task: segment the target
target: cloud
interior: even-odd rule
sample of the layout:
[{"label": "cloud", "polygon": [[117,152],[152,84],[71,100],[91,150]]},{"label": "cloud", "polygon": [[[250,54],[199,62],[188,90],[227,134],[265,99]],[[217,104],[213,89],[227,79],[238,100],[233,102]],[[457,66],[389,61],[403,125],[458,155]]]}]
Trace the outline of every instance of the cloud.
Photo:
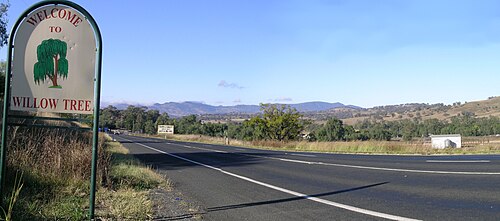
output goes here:
[{"label": "cloud", "polygon": [[288,97],[281,97],[283,98],[269,99],[269,101],[276,102],[289,102],[293,101],[293,99]]},{"label": "cloud", "polygon": [[241,103],[242,102],[241,99],[237,99],[232,102],[234,103]]},{"label": "cloud", "polygon": [[224,80],[221,80],[218,84],[219,87],[230,88],[243,89],[244,87],[239,85],[235,83],[229,83]]},{"label": "cloud", "polygon": [[106,101],[102,101],[101,99],[100,104],[100,106],[103,107],[110,105],[126,105],[143,106],[149,106],[154,104],[156,102],[139,102],[124,100]]}]

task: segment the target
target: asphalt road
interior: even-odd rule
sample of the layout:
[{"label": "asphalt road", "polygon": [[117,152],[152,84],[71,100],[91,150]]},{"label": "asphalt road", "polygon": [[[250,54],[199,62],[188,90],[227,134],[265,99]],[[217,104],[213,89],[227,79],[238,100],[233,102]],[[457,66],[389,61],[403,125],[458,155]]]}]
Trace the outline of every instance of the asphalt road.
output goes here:
[{"label": "asphalt road", "polygon": [[[292,152],[259,150],[237,147],[151,139],[121,135],[115,137],[139,159],[168,176],[174,183],[175,187],[202,205],[203,218],[209,220],[392,220],[500,220],[500,155],[432,156],[407,156],[359,155]],[[172,220],[183,217],[164,217]]]}]

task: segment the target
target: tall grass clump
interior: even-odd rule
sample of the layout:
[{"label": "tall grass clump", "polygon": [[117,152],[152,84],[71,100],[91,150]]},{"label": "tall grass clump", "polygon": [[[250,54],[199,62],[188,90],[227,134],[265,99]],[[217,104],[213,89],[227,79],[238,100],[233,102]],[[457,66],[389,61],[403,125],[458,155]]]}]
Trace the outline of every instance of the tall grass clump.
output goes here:
[{"label": "tall grass clump", "polygon": [[3,218],[0,218],[0,220],[3,220],[8,221],[12,220],[12,212],[15,204],[18,199],[20,192],[24,184],[23,185],[22,178],[22,173],[18,176],[19,173],[16,173],[16,177],[15,178],[14,183],[10,197],[7,199],[9,200],[6,211],[4,208],[0,208],[2,210],[3,214]]},{"label": "tall grass clump", "polygon": [[[12,211],[12,216],[17,220],[85,220],[87,215],[90,184],[92,149],[92,133],[87,131],[30,127],[9,127],[7,149],[7,170],[6,189],[16,189],[14,178],[17,170],[23,173],[23,189],[18,194],[19,198]],[[98,150],[99,154],[98,161],[97,182],[104,185],[109,183],[110,156],[104,149],[104,139],[100,135]],[[5,202],[9,199],[1,199]]]}]

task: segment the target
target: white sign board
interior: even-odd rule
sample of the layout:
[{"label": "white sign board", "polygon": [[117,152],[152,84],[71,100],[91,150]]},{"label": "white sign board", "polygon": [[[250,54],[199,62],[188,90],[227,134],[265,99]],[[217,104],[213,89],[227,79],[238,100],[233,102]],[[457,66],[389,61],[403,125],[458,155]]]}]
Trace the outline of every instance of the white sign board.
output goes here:
[{"label": "white sign board", "polygon": [[96,62],[96,41],[92,27],[83,15],[70,7],[59,5],[51,5],[42,7],[30,13],[22,22],[14,38],[14,49],[12,73],[12,85],[10,105],[10,110],[68,113],[93,114],[94,100],[94,82]]},{"label": "white sign board", "polygon": [[174,125],[158,125],[158,134],[174,134]]}]

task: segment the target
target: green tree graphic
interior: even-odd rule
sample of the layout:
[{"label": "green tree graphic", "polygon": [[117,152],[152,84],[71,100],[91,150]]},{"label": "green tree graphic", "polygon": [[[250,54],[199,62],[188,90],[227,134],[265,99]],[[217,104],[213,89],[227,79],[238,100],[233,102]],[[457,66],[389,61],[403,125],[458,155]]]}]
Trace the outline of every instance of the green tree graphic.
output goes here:
[{"label": "green tree graphic", "polygon": [[56,39],[48,39],[43,41],[37,48],[37,56],[38,62],[34,64],[34,79],[35,83],[39,85],[41,80],[42,82],[48,78],[51,80],[53,85],[48,88],[62,88],[62,86],[58,85],[57,79],[57,75],[64,78],[67,78],[68,70],[68,60],[66,59],[67,47],[67,43],[63,41]]}]

